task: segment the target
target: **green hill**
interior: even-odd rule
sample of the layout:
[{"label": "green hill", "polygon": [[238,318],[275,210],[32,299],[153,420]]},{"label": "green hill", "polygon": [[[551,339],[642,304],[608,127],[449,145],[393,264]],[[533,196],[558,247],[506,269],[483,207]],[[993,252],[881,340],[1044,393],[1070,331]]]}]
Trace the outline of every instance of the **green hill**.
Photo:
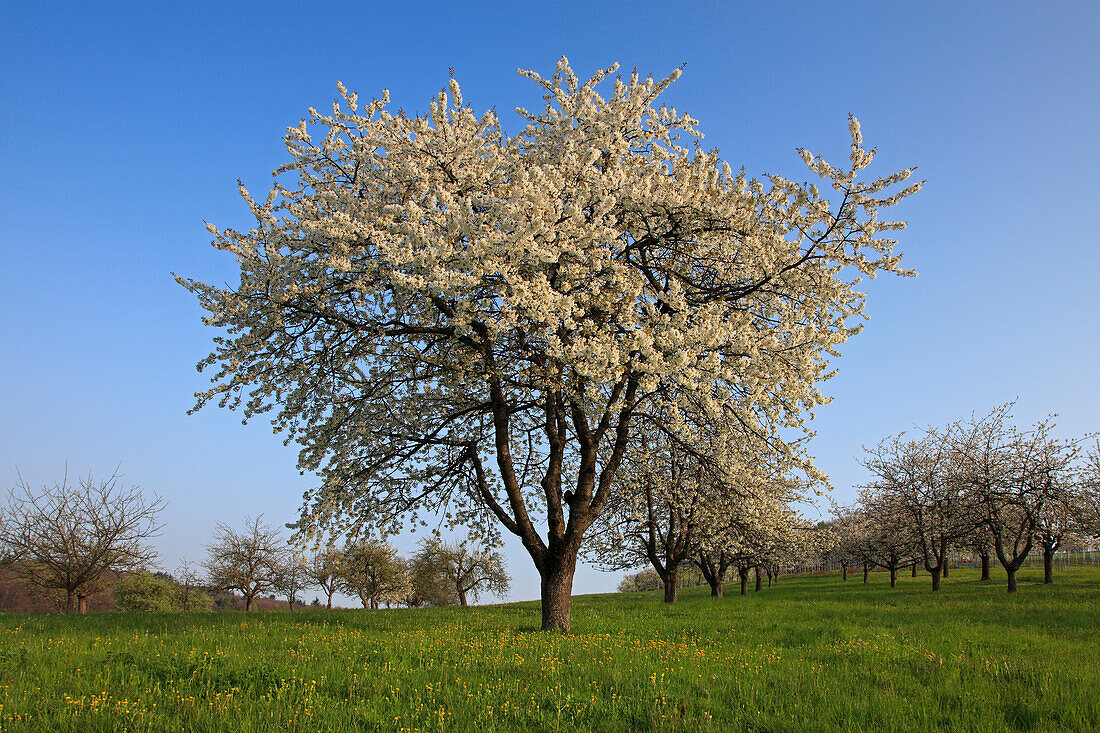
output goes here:
[{"label": "green hill", "polygon": [[663,605],[655,592],[575,597],[571,636],[540,634],[536,602],[465,609],[236,613],[180,615],[94,614],[79,616],[8,614],[0,615],[0,727],[4,730],[222,730],[621,731],[625,730],[890,731],[1098,730],[1100,721],[1100,567],[1060,570],[1054,586],[1042,586],[1040,570],[1023,571],[1019,593],[1009,597],[1000,576],[982,584],[973,570],[957,569],[934,596],[926,576],[902,578],[896,590],[878,573],[867,584],[833,575],[792,577],[760,592],[712,599],[705,588],[687,589],[676,606]]}]

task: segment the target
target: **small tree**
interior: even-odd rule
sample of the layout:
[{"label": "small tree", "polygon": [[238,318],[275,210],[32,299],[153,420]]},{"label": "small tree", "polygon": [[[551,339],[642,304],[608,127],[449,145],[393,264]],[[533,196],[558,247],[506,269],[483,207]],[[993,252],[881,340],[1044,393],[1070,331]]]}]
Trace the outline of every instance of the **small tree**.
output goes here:
[{"label": "small tree", "polygon": [[65,611],[72,612],[74,597],[80,614],[86,612],[88,596],[103,589],[113,575],[142,567],[154,560],[157,553],[145,543],[160,532],[155,518],[166,502],[156,495],[148,502],[138,487],[123,488],[117,473],[98,483],[90,477],[71,486],[65,476],[61,483],[35,492],[21,477],[18,486],[10,492],[8,504],[0,513],[0,541],[12,562],[11,566],[24,580],[40,587],[65,592]]},{"label": "small tree", "polygon": [[299,593],[308,586],[311,580],[308,561],[298,551],[284,548],[277,559],[275,579],[274,583],[275,589],[287,599],[289,609],[293,610],[295,601]]},{"label": "small tree", "polygon": [[409,563],[408,570],[410,585],[410,594],[405,603],[411,607],[417,607],[422,605],[449,606],[457,605],[460,600],[448,575],[445,561],[433,553],[426,552],[423,547]]},{"label": "small tree", "polygon": [[244,530],[239,532],[226,524],[219,522],[216,526],[212,543],[207,546],[208,558],[204,564],[208,573],[209,585],[220,591],[237,590],[245,598],[245,610],[249,611],[255,598],[274,589],[278,579],[280,553],[284,548],[278,532],[262,522],[262,516],[254,519],[246,518]]},{"label": "small tree", "polygon": [[359,596],[364,608],[377,609],[380,603],[399,602],[408,595],[408,578],[406,570],[394,547],[386,543],[374,540],[366,540],[353,543],[344,550],[340,571],[340,576],[344,589]]},{"label": "small tree", "polygon": [[436,540],[427,542],[422,546],[421,555],[428,563],[436,563],[453,588],[461,606],[467,607],[469,599],[476,601],[481,592],[486,591],[501,596],[507,593],[510,585],[510,578],[505,569],[503,558],[499,552],[472,549],[467,542],[449,543]]},{"label": "small tree", "polygon": [[341,586],[340,570],[342,559],[342,553],[334,547],[327,547],[313,556],[309,561],[306,568],[309,581],[316,587],[321,589],[326,595],[326,609],[332,609],[332,597]]}]

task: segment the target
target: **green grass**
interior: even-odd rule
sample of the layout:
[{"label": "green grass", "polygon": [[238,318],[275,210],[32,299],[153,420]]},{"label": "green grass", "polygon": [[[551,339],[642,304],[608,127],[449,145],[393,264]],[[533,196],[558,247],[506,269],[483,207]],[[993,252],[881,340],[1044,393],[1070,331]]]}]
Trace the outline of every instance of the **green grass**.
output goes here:
[{"label": "green grass", "polygon": [[787,578],[757,594],[711,599],[703,589],[688,589],[677,606],[664,606],[655,593],[577,597],[573,606],[573,635],[563,636],[538,633],[538,605],[529,603],[461,610],[226,613],[199,615],[0,616],[0,727],[4,730],[224,730],[621,731],[625,730],[888,731],[1100,730],[1100,568],[1060,569],[1054,586],[1043,587],[1039,570],[1023,570],[1018,594],[1006,595],[1002,575],[982,584],[973,570],[954,570],[939,594],[931,594],[927,577],[902,577],[896,590],[877,572],[866,587],[855,574],[845,583],[834,575]]}]

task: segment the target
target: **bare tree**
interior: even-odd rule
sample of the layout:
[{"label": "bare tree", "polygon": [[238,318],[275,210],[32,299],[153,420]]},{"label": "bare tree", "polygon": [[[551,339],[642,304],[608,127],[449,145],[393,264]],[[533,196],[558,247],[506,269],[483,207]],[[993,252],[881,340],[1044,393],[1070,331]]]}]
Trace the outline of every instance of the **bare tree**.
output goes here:
[{"label": "bare tree", "polygon": [[161,526],[156,523],[156,516],[166,502],[155,494],[148,502],[138,487],[123,488],[117,471],[105,480],[97,482],[90,477],[70,486],[66,475],[60,483],[35,491],[20,477],[18,486],[10,491],[8,505],[0,513],[0,539],[15,571],[25,580],[37,586],[65,592],[65,611],[72,612],[74,597],[80,614],[86,612],[88,596],[102,589],[113,574],[140,568],[155,560],[156,552],[145,543],[160,532]]},{"label": "bare tree", "polygon": [[245,600],[245,610],[249,611],[255,598],[262,593],[274,590],[278,581],[279,558],[284,546],[278,532],[262,522],[262,515],[255,518],[245,518],[245,530],[239,532],[226,524],[219,522],[216,526],[212,543],[207,546],[208,558],[204,564],[207,569],[209,584],[219,591],[235,590],[241,593]]},{"label": "bare tree", "polygon": [[289,609],[293,610],[295,601],[299,593],[310,584],[311,579],[308,561],[297,551],[291,548],[284,548],[277,558],[274,588],[287,599]]},{"label": "bare tree", "polygon": [[505,569],[503,558],[499,552],[473,549],[466,542],[456,543],[446,543],[436,540],[423,543],[421,554],[425,561],[436,563],[453,588],[461,606],[467,607],[469,599],[476,601],[481,592],[487,591],[499,596],[507,593],[510,585],[510,578]]},{"label": "bare tree", "polygon": [[307,567],[308,580],[312,582],[313,586],[322,589],[326,595],[326,608],[332,609],[332,597],[341,586],[340,571],[342,559],[342,553],[334,547],[327,547],[310,558]]}]

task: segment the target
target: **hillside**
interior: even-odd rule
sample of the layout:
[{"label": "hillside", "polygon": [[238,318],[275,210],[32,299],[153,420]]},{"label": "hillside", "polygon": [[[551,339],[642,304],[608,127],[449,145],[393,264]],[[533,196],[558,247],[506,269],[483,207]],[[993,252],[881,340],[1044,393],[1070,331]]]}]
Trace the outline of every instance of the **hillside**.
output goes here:
[{"label": "hillside", "polygon": [[665,607],[654,592],[575,597],[571,636],[540,634],[537,603],[522,603],[466,609],[229,613],[176,616],[93,614],[83,617],[0,615],[0,712],[3,730],[484,730],[609,731],[638,730],[1100,730],[1100,567],[1060,571],[1053,586],[1042,586],[1040,570],[1026,570],[1017,595],[1006,595],[1000,575],[982,584],[974,571],[959,569],[934,596],[925,577],[903,577],[894,591],[878,573],[867,586],[832,575],[787,578],[757,594],[711,599],[702,588],[685,590],[680,604]]}]

